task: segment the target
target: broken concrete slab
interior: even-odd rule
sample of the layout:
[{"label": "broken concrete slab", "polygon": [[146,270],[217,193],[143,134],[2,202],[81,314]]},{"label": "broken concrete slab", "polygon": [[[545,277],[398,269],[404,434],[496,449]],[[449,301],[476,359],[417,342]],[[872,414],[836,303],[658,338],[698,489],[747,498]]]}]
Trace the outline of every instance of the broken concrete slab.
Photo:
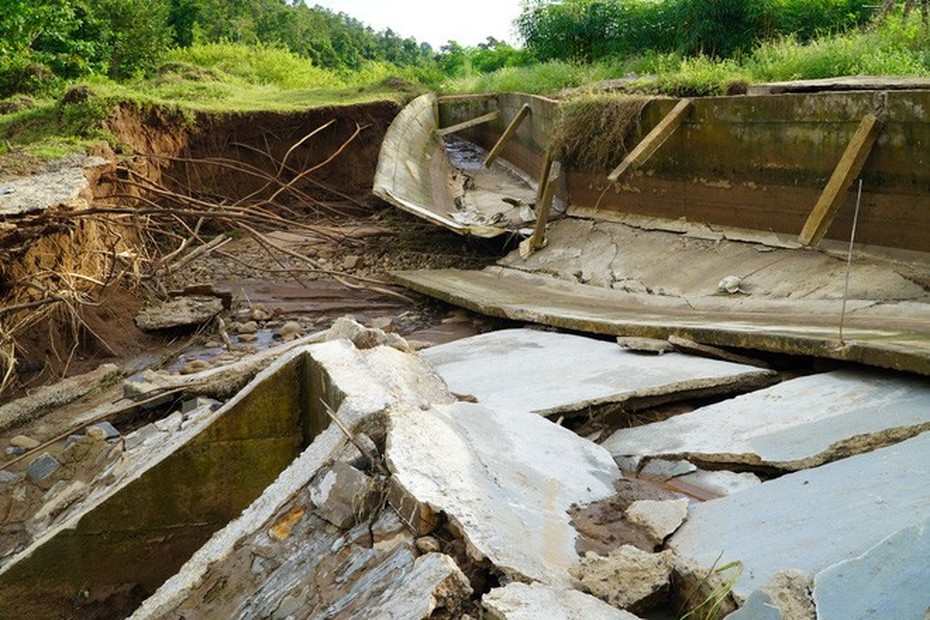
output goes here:
[{"label": "broken concrete slab", "polygon": [[527,584],[519,582],[513,582],[504,587],[493,589],[482,597],[482,604],[492,620],[536,620],[543,618],[550,620],[586,620],[591,619],[614,620],[638,620],[636,616],[627,611],[616,608],[594,597],[577,590],[556,588],[537,583]]},{"label": "broken concrete slab", "polygon": [[733,494],[758,485],[762,483],[761,479],[756,475],[748,472],[734,472],[723,470],[717,471],[698,470],[692,473],[677,477],[672,480],[670,486],[702,499],[709,499]]},{"label": "broken concrete slab", "polygon": [[724,362],[711,361],[672,353],[659,357],[639,355],[622,349],[613,343],[582,336],[530,329],[510,329],[488,333],[422,350],[421,354],[446,382],[453,393],[473,395],[484,405],[501,410],[534,412],[546,415],[564,412],[576,412],[588,407],[602,404],[674,398],[681,394],[739,391],[767,384],[775,376],[770,371]]},{"label": "broken concrete slab", "polygon": [[[926,481],[930,471],[930,433],[925,433],[900,443],[808,470],[792,473],[730,496],[690,506],[687,521],[669,540],[669,547],[681,555],[692,558],[705,567],[741,562],[742,570],[732,592],[743,600],[770,580],[773,575],[788,569],[798,569],[809,575],[814,575],[838,563],[860,556],[883,540],[905,528],[924,522],[930,514],[930,496],[926,492]],[[902,561],[888,567],[891,574],[901,578],[915,570],[914,562]]]},{"label": "broken concrete slab", "polygon": [[818,573],[814,579],[813,596],[819,620],[841,620],[851,618],[914,618],[920,620],[930,614],[930,559],[930,518],[905,528],[883,540],[857,557],[842,561]]},{"label": "broken concrete slab", "polygon": [[324,474],[310,486],[309,493],[317,515],[340,528],[346,529],[355,525],[361,520],[365,519],[374,506],[377,493],[377,486],[374,480],[359,470],[344,462],[337,462]]},{"label": "broken concrete slab", "polygon": [[930,385],[923,379],[863,370],[842,370],[793,379],[763,390],[711,405],[657,423],[617,431],[602,445],[616,456],[645,456],[686,459],[703,463],[757,465],[792,470],[807,468],[886,445],[930,429]]},{"label": "broken concrete slab", "polygon": [[660,553],[650,553],[629,545],[625,545],[603,557],[589,552],[570,571],[573,577],[579,580],[584,590],[617,608],[626,609],[636,613],[652,609],[663,602],[668,594],[674,562],[672,552],[667,550]]},{"label": "broken concrete slab", "polygon": [[100,170],[112,164],[105,159],[81,154],[74,154],[51,163],[45,171],[36,174],[3,181],[0,193],[0,218],[15,216],[38,212],[61,205],[72,208],[86,208],[93,197],[86,171],[95,169]]},{"label": "broken concrete slab", "polygon": [[27,396],[0,406],[0,431],[36,418],[53,409],[63,406],[84,396],[90,392],[116,380],[120,373],[119,367],[113,364],[105,364],[90,372],[65,379],[53,385],[41,389]]},{"label": "broken concrete slab", "polygon": [[[816,620],[817,614],[810,593],[812,584],[810,578],[801,571],[789,570],[777,574],[761,589],[752,593],[740,609],[726,616],[726,620]],[[852,618],[856,616],[844,616],[844,618]]]},{"label": "broken concrete slab", "polygon": [[145,307],[136,315],[135,322],[139,329],[146,331],[154,331],[182,327],[198,326],[205,323],[223,311],[223,304],[220,298],[209,296],[184,296],[172,298],[164,302]]},{"label": "broken concrete slab", "polygon": [[505,575],[514,580],[536,580],[554,586],[571,586],[568,568],[578,559],[575,547],[577,536],[567,511],[572,504],[588,503],[614,494],[613,482],[620,478],[620,472],[610,456],[598,446],[537,415],[519,411],[501,411],[470,403],[461,402],[425,410],[409,408],[390,413],[386,460],[395,482],[434,510],[444,512],[456,530],[462,532],[472,557],[488,559]]},{"label": "broken concrete slab", "polygon": [[634,501],[625,512],[628,521],[643,528],[656,544],[660,544],[670,535],[680,527],[686,517],[689,503],[687,499],[668,501],[644,500]]}]

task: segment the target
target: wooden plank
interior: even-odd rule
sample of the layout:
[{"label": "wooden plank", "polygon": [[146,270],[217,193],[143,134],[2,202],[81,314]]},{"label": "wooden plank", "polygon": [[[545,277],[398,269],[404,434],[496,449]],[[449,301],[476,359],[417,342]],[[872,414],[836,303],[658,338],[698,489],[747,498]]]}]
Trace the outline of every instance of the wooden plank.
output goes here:
[{"label": "wooden plank", "polygon": [[524,104],[514,117],[500,138],[488,154],[484,162],[484,166],[489,168],[499,156],[507,142],[511,139],[522,123],[529,114],[531,110],[529,104]]},{"label": "wooden plank", "polygon": [[881,122],[874,114],[867,114],[860,123],[818,201],[811,212],[799,236],[799,241],[806,246],[816,246],[823,238],[846,196],[847,191],[854,180],[860,173],[881,129]]},{"label": "wooden plank", "polygon": [[689,99],[682,99],[640,142],[608,176],[608,180],[612,182],[616,181],[628,171],[640,168],[662,145],[674,132],[682,122],[692,103]]},{"label": "wooden plank", "polygon": [[536,209],[536,220],[533,234],[530,241],[529,248],[531,253],[536,251],[545,246],[546,242],[545,234],[560,172],[560,164],[556,161],[552,167],[552,173],[548,181],[542,194],[541,200],[537,202]]},{"label": "wooden plank", "polygon": [[444,128],[437,130],[438,136],[444,136],[453,133],[495,120],[499,117],[499,111],[495,111],[476,118]]}]

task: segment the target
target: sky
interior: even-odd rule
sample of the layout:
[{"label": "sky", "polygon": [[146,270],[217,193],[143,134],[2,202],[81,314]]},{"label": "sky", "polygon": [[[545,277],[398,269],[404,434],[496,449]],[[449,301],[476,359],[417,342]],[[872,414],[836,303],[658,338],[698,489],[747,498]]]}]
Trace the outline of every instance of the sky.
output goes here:
[{"label": "sky", "polygon": [[453,2],[446,0],[306,0],[310,6],[319,5],[337,12],[343,12],[367,24],[377,31],[389,28],[402,37],[413,37],[419,42],[428,42],[435,50],[451,39],[464,46],[472,46],[484,42],[489,35],[512,44],[518,44],[511,24],[520,13],[520,0],[468,0]]}]

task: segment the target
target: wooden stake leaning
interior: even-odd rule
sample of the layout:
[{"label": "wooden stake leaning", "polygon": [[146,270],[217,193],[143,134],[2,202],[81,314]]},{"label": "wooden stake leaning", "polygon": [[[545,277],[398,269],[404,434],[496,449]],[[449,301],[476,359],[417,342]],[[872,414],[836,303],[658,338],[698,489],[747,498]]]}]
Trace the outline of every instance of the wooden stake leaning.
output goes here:
[{"label": "wooden stake leaning", "polygon": [[627,172],[642,167],[645,163],[664,143],[680,125],[691,105],[691,101],[683,98],[640,142],[607,177],[610,182],[614,182],[620,179]]},{"label": "wooden stake leaning", "polygon": [[499,111],[495,111],[479,117],[437,130],[437,134],[442,137],[460,131],[495,120],[499,117]]},{"label": "wooden stake leaning", "polygon": [[511,121],[500,138],[491,150],[485,159],[484,166],[488,169],[500,155],[505,145],[512,137],[529,114],[531,110],[529,104],[524,104]]}]

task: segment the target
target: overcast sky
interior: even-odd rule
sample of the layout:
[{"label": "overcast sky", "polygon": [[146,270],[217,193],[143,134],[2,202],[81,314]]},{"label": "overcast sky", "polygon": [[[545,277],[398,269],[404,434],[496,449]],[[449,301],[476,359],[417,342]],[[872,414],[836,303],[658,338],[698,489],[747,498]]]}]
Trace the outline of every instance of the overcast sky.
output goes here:
[{"label": "overcast sky", "polygon": [[435,50],[451,39],[462,45],[472,46],[485,41],[489,35],[512,44],[517,43],[511,24],[519,13],[520,0],[468,0],[453,2],[445,0],[306,0],[309,5],[319,5],[338,12],[343,12],[369,25],[377,31],[389,28],[402,37],[414,37],[419,42],[428,42]]}]

